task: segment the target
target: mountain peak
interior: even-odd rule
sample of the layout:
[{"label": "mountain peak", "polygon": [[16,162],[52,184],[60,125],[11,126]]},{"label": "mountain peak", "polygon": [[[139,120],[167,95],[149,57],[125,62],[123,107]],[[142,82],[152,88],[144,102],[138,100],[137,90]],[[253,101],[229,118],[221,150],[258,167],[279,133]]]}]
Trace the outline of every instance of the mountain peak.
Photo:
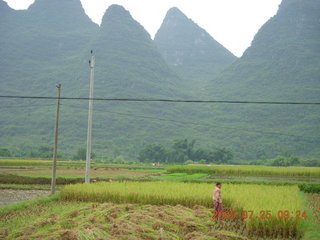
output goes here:
[{"label": "mountain peak", "polygon": [[2,0],[0,0],[0,9],[1,13],[4,9],[4,11],[12,10],[6,2]]},{"label": "mountain peak", "polygon": [[108,9],[106,11],[103,17],[102,21],[102,25],[108,23],[108,21],[118,21],[120,22],[124,20],[124,19],[131,20],[135,21],[134,20],[131,15],[129,11],[126,10],[123,6],[115,4],[111,5],[110,5]]},{"label": "mountain peak", "polygon": [[131,96],[149,97],[153,96],[164,97],[168,97],[177,96],[180,91],[175,85],[180,80],[167,65],[158,50],[148,33],[140,23],[136,21],[124,7],[117,5],[111,5],[106,11],[103,18],[98,36],[95,40],[93,48],[99,53],[95,58],[100,65],[101,72],[96,74],[97,78],[97,95],[102,94],[106,94],[104,79],[108,79],[108,92],[109,96]]},{"label": "mountain peak", "polygon": [[195,22],[190,19],[182,12],[178,8],[174,7],[169,10],[160,28],[155,37],[155,41],[160,51],[167,62],[170,65],[184,78],[191,79],[201,76],[204,78],[212,77],[212,75],[218,72],[227,65],[234,61],[236,57],[215,40],[202,28],[198,26]]},{"label": "mountain peak", "polygon": [[112,12],[129,12],[122,6],[123,5],[113,4],[108,7],[107,11]]},{"label": "mountain peak", "polygon": [[180,9],[176,7],[173,7],[169,9],[167,13],[167,15],[171,15],[176,14],[184,15],[185,17],[185,15]]},{"label": "mountain peak", "polygon": [[280,5],[279,10],[282,10],[295,5],[297,4],[306,5],[311,4],[315,6],[320,6],[320,2],[317,0],[282,0],[281,4]]},{"label": "mountain peak", "polygon": [[79,13],[84,13],[84,9],[83,8],[80,0],[35,0],[35,2],[34,3],[30,5],[28,10],[32,12],[33,13],[37,12],[43,14],[45,11],[46,17],[51,17],[54,15],[68,14]]},{"label": "mountain peak", "polygon": [[[100,34],[104,35],[107,39],[112,38],[119,38],[120,41],[123,36],[123,34],[127,34],[127,37],[133,37],[129,35],[135,31],[139,37],[143,37],[145,39],[151,37],[141,24],[134,19],[131,15],[130,12],[120,5],[112,4],[106,11],[103,17],[100,29]],[[127,31],[131,29],[134,31]]]},{"label": "mountain peak", "polygon": [[163,22],[163,25],[168,25],[173,24],[178,22],[176,21],[193,21],[187,17],[181,10],[176,7],[172,7],[174,8],[169,9]]},{"label": "mountain peak", "polygon": [[91,20],[86,14],[83,8],[80,0],[36,0],[28,9],[29,14],[33,19],[37,19],[35,25],[38,25],[39,20],[44,23],[47,28],[62,29],[70,31],[76,31],[77,29],[84,28],[87,26],[95,25]]}]

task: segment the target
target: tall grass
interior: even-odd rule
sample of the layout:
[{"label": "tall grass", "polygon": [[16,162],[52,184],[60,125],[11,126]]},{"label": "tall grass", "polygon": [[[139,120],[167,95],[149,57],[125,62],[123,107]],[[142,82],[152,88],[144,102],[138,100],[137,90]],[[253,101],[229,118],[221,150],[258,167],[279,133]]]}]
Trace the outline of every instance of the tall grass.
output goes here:
[{"label": "tall grass", "polygon": [[167,170],[168,173],[187,173],[191,174],[196,173],[202,173],[220,175],[259,176],[290,176],[313,177],[320,177],[320,167],[279,167],[257,166],[235,166],[217,165],[212,166],[177,166],[169,167]]},{"label": "tall grass", "polygon": [[[251,234],[268,234],[266,235],[280,234],[284,236],[296,236],[301,235],[301,223],[302,219],[294,219],[296,211],[304,211],[304,205],[299,196],[299,191],[297,186],[281,186],[247,185],[223,184],[223,201],[225,206],[240,212],[245,211],[254,211],[252,218],[245,219],[247,231]],[[118,203],[129,203],[152,204],[162,205],[163,204],[175,205],[180,204],[186,206],[202,205],[206,207],[212,208],[212,198],[213,184],[201,183],[157,182],[108,182],[110,183],[79,184],[66,186],[61,193],[62,200],[68,200],[102,202],[108,201]],[[287,219],[280,219],[278,216],[278,211],[289,211],[294,216]],[[261,219],[261,211],[269,211],[272,215],[272,219]]]}]

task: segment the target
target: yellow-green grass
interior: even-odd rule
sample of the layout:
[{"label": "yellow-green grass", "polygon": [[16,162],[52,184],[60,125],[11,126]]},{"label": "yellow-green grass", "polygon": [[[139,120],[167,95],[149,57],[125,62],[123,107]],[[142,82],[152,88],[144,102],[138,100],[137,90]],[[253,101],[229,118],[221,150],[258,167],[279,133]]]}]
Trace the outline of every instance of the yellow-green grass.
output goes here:
[{"label": "yellow-green grass", "polygon": [[153,177],[158,180],[163,180],[180,181],[191,181],[196,180],[203,179],[203,178],[208,176],[208,174],[198,173],[193,174],[181,173],[174,173],[170,174],[167,174]]},{"label": "yellow-green grass", "polygon": [[212,165],[210,166],[177,166],[169,167],[167,170],[168,173],[202,173],[220,175],[230,175],[263,176],[297,176],[316,177],[320,177],[320,167],[276,167],[266,166],[236,165],[237,166],[229,165]]},{"label": "yellow-green grass", "polygon": [[[244,211],[254,211],[253,217],[245,219],[247,231],[251,234],[272,235],[282,234],[284,236],[300,236],[302,232],[301,227],[303,219],[295,219],[296,211],[304,212],[304,205],[299,195],[299,191],[297,186],[274,186],[237,184],[223,184],[223,201],[225,206],[240,213]],[[61,192],[62,199],[70,200],[97,202],[133,203],[163,205],[163,204],[176,205],[178,204],[190,207],[196,205],[201,205],[207,207],[212,207],[212,197],[213,185],[205,183],[191,183],[169,182],[117,182],[86,184],[79,184],[66,186]],[[289,211],[291,216],[289,219],[281,219],[277,216],[279,211]],[[269,219],[260,219],[264,214],[260,211],[270,211],[272,217]]]},{"label": "yellow-green grass", "polygon": [[210,209],[198,206],[193,209],[181,206],[170,206],[140,205],[136,204],[90,203],[57,201],[55,202],[43,202],[36,205],[31,205],[27,208],[20,208],[19,211],[13,211],[0,215],[0,239],[14,240],[19,239],[49,240],[56,239],[106,239],[110,240],[127,239],[204,239],[208,240],[227,239],[247,240],[240,231],[237,233],[231,229],[218,230],[219,224],[214,222],[210,219]]}]

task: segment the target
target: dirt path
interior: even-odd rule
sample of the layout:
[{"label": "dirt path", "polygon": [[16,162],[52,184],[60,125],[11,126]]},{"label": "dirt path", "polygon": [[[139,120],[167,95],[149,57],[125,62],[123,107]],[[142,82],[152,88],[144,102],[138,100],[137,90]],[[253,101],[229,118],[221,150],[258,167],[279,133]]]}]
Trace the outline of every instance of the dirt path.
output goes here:
[{"label": "dirt path", "polygon": [[49,191],[37,190],[22,190],[4,189],[0,189],[0,205],[3,205],[21,201],[30,199],[41,196],[45,195],[49,195],[50,192]]}]

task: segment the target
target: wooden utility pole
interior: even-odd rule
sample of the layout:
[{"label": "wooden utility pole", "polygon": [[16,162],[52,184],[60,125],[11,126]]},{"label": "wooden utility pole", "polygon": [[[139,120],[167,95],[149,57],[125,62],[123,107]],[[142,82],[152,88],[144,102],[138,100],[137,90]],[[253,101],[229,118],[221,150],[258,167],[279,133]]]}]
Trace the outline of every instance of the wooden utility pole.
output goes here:
[{"label": "wooden utility pole", "polygon": [[90,163],[91,159],[92,143],[92,124],[93,104],[93,99],[94,79],[94,72],[95,62],[95,58],[93,54],[93,51],[91,51],[91,60],[89,61],[90,75],[90,82],[89,101],[88,120],[87,137],[87,141],[86,160],[86,166],[85,179],[85,183],[90,183]]},{"label": "wooden utility pole", "polygon": [[54,142],[53,161],[52,175],[51,188],[51,194],[53,194],[55,193],[56,181],[56,167],[57,157],[58,139],[58,132],[59,120],[60,106],[61,88],[61,84],[56,85],[56,86],[58,90],[58,94],[56,112],[56,116],[54,132]]}]

